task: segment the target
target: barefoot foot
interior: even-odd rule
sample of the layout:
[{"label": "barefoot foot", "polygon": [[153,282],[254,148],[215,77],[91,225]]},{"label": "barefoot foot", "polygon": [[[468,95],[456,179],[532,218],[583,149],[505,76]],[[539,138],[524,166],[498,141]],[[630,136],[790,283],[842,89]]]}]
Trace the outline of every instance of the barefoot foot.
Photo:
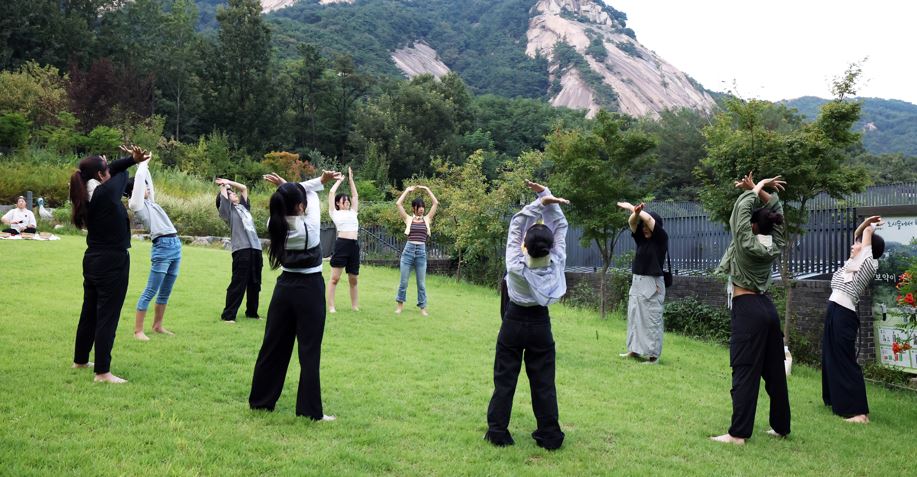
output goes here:
[{"label": "barefoot foot", "polygon": [[624,358],[638,358],[639,356],[637,353],[633,352],[625,352],[627,353],[623,353],[619,354],[619,357]]},{"label": "barefoot foot", "polygon": [[334,421],[337,419],[336,416],[332,415],[323,415],[323,417],[318,421],[323,422],[321,421],[328,422]]},{"label": "barefoot foot", "polygon": [[89,362],[81,364],[77,363],[73,363],[71,367],[75,369],[90,368],[94,366],[94,362]]},{"label": "barefoot foot", "polygon": [[396,306],[395,313],[398,314],[402,313],[403,309],[403,303],[398,303]]},{"label": "barefoot foot", "polygon": [[354,306],[352,306],[352,311],[357,312],[359,312],[360,311],[358,307]]},{"label": "barefoot foot", "polygon": [[727,433],[723,435],[710,437],[711,440],[716,442],[727,443],[737,445],[745,445],[745,438],[740,438],[734,437]]},{"label": "barefoot foot", "polygon": [[328,311],[330,313],[336,313],[336,309],[334,307],[330,307]]},{"label": "barefoot foot", "polygon": [[141,341],[149,341],[150,339],[145,333],[141,331],[142,332],[135,332],[134,334],[134,338]]},{"label": "barefoot foot", "polygon": [[421,308],[420,311],[421,315],[427,317],[425,316],[429,316],[429,314],[425,308]]},{"label": "barefoot foot", "polygon": [[772,437],[779,438],[786,438],[786,435],[778,433],[778,432],[772,429],[766,430],[766,434]]},{"label": "barefoot foot", "polygon": [[853,423],[863,424],[867,424],[870,422],[868,416],[868,415],[863,414],[865,415],[860,415],[854,416],[850,418],[845,419],[845,421]]},{"label": "barefoot foot", "polygon": [[154,326],[153,331],[160,334],[164,334],[170,336],[175,336],[175,333],[174,333],[169,330],[162,327],[157,328],[155,327]]},{"label": "barefoot foot", "polygon": [[116,376],[109,372],[110,373],[98,374],[94,378],[94,382],[103,382],[115,384],[127,383],[127,380],[121,378]]}]

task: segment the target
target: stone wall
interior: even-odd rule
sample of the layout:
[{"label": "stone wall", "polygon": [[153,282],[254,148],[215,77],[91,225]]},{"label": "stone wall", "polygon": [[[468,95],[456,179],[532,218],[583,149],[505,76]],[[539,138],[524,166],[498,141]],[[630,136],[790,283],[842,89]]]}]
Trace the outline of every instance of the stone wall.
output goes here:
[{"label": "stone wall", "polygon": [[[793,282],[793,299],[791,341],[791,351],[798,354],[807,361],[818,363],[827,301],[831,292],[829,280],[800,280]],[[725,284],[721,280],[709,277],[674,276],[673,285],[666,290],[666,302],[691,297],[706,305],[725,308],[726,304]],[[860,301],[858,310],[861,322],[860,330],[857,341],[858,359],[861,364],[875,361],[876,357],[871,294],[867,293]],[[579,283],[586,281],[592,284],[597,292],[599,286],[598,275],[594,273],[567,273],[568,289],[574,289]],[[778,302],[778,311],[782,317],[784,311],[778,301],[783,294],[782,286],[778,280],[769,294]],[[610,306],[613,307],[617,298],[613,287],[609,287]]]}]

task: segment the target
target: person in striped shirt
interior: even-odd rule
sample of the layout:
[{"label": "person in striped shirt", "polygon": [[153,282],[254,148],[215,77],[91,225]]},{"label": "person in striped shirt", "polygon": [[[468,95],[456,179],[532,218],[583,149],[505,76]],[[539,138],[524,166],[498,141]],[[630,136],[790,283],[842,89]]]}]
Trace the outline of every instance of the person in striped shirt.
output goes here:
[{"label": "person in striped shirt", "polygon": [[880,216],[873,216],[864,220],[855,231],[850,257],[833,275],[831,281],[832,293],[829,298],[825,321],[822,346],[822,385],[824,405],[831,406],[834,413],[845,418],[849,422],[868,424],[868,405],[864,378],[861,367],[857,362],[856,341],[860,323],[856,308],[859,298],[870,285],[875,276],[878,266],[878,260],[884,253],[884,239],[873,231],[882,222]]}]

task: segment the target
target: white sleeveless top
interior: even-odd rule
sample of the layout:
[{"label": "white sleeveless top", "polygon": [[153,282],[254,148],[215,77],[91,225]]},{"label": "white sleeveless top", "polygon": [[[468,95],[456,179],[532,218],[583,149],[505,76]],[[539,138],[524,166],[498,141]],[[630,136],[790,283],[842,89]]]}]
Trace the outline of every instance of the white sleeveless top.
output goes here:
[{"label": "white sleeveless top", "polygon": [[357,232],[359,228],[357,213],[352,210],[336,210],[330,213],[331,218],[338,232]]}]

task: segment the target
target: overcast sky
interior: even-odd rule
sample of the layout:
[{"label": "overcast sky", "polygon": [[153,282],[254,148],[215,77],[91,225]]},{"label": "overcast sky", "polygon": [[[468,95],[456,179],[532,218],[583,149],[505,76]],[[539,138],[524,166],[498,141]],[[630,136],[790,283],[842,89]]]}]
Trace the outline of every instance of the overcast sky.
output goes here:
[{"label": "overcast sky", "polygon": [[809,95],[827,98],[831,96],[831,78],[841,75],[849,64],[867,57],[858,96],[904,100],[917,105],[917,3],[906,0],[791,0],[750,1],[736,0],[604,0],[611,6],[626,13],[629,27],[634,28],[638,40],[673,65],[696,79],[707,88],[716,91],[732,90],[733,81],[741,97],[771,100],[789,99]]}]

